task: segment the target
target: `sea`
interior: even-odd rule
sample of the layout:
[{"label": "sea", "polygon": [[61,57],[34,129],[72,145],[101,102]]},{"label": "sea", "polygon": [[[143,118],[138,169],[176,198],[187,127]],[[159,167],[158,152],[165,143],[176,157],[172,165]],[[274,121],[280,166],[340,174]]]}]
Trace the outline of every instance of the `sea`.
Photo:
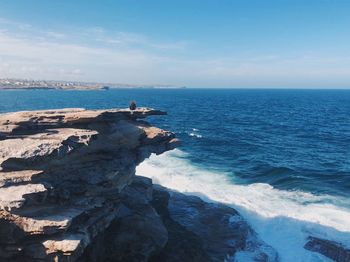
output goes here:
[{"label": "sea", "polygon": [[350,90],[276,89],[222,89],[218,88],[204,89],[141,89],[115,89],[100,91],[19,90],[13,91],[0,91],[0,113],[24,110],[32,110],[80,107],[89,109],[122,108],[128,107],[130,101],[135,100],[138,106],[149,107],[167,111],[168,115],[151,117],[147,120],[152,124],[174,132],[182,142],[182,147],[158,156],[153,155],[137,167],[137,174],[152,178],[153,182],[181,192],[200,196],[204,201],[224,203],[238,210],[257,233],[260,238],[277,250],[281,261],[291,262],[302,261],[330,261],[326,257],[303,249],[309,235],[339,242],[350,249]]}]

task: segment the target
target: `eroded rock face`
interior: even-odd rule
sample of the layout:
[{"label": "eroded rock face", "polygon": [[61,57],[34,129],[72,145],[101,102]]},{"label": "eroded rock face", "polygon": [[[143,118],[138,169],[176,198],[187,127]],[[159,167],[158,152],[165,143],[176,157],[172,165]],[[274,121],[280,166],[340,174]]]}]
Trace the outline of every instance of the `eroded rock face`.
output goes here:
[{"label": "eroded rock face", "polygon": [[153,191],[152,182],[149,178],[141,177],[135,177],[133,181],[121,194],[121,208],[116,219],[115,219],[104,233],[99,235],[90,245],[85,253],[78,261],[121,261],[136,262],[149,261],[150,257],[160,252],[164,247],[168,241],[168,232],[159,215],[151,204]]},{"label": "eroded rock face", "polygon": [[161,216],[169,233],[169,239],[164,249],[158,254],[151,258],[153,262],[170,261],[233,261],[245,261],[278,262],[278,256],[277,252],[261,240],[237,211],[224,205],[204,202],[199,197],[186,195],[172,191],[167,190],[161,186],[156,186],[153,192],[153,197],[152,204]]},{"label": "eroded rock face", "polygon": [[[127,207],[125,203],[125,194],[133,188],[127,186],[133,183],[135,168],[141,161],[152,153],[160,154],[177,146],[178,142],[174,134],[151,126],[145,122],[136,120],[151,115],[163,115],[165,112],[144,108],[140,108],[132,113],[128,110],[95,110],[71,109],[25,112],[19,112],[0,115],[0,261],[75,261],[85,253],[88,246],[102,235],[116,220],[121,221]],[[134,220],[134,225],[138,224],[139,229],[146,226],[157,237],[144,247],[151,255],[154,243],[159,246],[165,245],[167,238],[167,230],[157,226],[156,219],[162,225],[157,214],[150,205],[146,205]],[[129,218],[122,223],[121,231],[130,233],[130,239],[137,235],[137,231],[129,232]],[[136,195],[129,198],[130,204]],[[140,222],[140,218],[144,218],[144,223]],[[131,206],[130,211],[137,206]]]}]

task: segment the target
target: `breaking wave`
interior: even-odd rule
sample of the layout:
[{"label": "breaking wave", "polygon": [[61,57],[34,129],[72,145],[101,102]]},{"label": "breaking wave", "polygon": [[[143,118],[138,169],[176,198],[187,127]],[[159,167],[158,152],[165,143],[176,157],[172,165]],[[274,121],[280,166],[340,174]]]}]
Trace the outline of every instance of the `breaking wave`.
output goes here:
[{"label": "breaking wave", "polygon": [[187,158],[187,153],[177,149],[158,156],[153,155],[137,167],[137,174],[151,178],[154,183],[188,194],[199,195],[204,201],[217,201],[231,206],[238,210],[252,226],[263,240],[277,250],[282,261],[290,262],[301,261],[329,261],[326,257],[304,249],[307,237],[311,235],[339,242],[350,247],[350,201],[344,198],[327,195],[315,195],[308,192],[279,190],[274,188],[268,184],[258,183],[246,185],[236,184],[234,175],[195,165]]}]

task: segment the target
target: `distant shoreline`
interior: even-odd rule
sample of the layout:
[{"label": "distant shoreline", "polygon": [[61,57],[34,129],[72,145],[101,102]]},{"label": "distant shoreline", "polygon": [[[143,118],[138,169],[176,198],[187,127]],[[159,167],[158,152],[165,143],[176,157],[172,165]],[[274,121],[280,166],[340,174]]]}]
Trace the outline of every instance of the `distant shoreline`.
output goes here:
[{"label": "distant shoreline", "polygon": [[59,87],[43,86],[37,86],[39,87],[34,86],[24,87],[26,86],[21,87],[7,86],[0,86],[0,90],[108,90],[105,88],[101,88],[95,87],[97,88],[85,87],[82,86],[76,87],[63,88]]},{"label": "distant shoreline", "polygon": [[71,91],[103,91],[121,89],[187,89],[187,87],[143,87],[139,86],[135,87],[112,87],[104,88],[106,87],[101,88],[81,87],[66,88],[50,87],[6,87],[0,86],[0,91],[16,91],[16,90],[20,91],[25,90],[23,91],[36,90],[50,90]]},{"label": "distant shoreline", "polygon": [[0,90],[104,90],[124,88],[186,88],[184,87],[169,85],[136,85],[132,84],[112,83],[87,82],[69,81],[42,80],[37,80],[15,79],[0,79]]}]

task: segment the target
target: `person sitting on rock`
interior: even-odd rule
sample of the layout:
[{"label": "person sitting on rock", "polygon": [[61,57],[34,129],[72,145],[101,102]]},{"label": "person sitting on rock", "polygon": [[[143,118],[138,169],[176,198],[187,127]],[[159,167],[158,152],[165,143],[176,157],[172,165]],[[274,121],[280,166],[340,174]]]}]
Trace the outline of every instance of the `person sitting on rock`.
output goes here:
[{"label": "person sitting on rock", "polygon": [[129,108],[131,111],[136,110],[137,106],[136,107],[136,102],[135,101],[131,101],[129,107]]}]

